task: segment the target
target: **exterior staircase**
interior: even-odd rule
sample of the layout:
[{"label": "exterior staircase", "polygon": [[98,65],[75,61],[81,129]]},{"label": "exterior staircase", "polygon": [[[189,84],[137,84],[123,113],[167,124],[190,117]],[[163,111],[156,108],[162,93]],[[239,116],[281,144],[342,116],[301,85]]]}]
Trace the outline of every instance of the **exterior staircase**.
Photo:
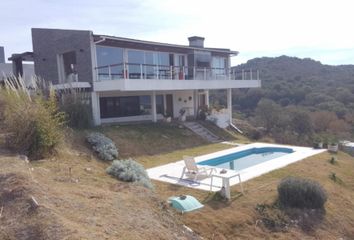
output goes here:
[{"label": "exterior staircase", "polygon": [[208,130],[208,129],[196,122],[190,121],[186,122],[183,122],[183,125],[187,128],[194,132],[194,133],[198,135],[209,142],[215,143],[223,141],[220,138]]}]

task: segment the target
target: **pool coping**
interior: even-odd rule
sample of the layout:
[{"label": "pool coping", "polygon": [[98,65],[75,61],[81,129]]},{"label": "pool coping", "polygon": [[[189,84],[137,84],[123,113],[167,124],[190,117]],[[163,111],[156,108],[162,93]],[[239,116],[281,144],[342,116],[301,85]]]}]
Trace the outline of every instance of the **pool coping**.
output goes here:
[{"label": "pool coping", "polygon": [[[288,165],[304,159],[306,158],[326,151],[325,149],[316,149],[305,147],[257,142],[228,149],[219,151],[212,153],[194,157],[197,164],[200,162],[213,158],[257,147],[284,147],[293,149],[294,152],[256,165],[242,170],[241,171],[227,170],[236,173],[240,173],[242,181],[243,182]],[[210,190],[210,178],[199,179],[195,181],[185,176],[181,178],[182,171],[185,165],[183,160],[181,160],[176,162],[163,165],[148,169],[147,170],[149,177],[155,180],[183,186],[201,190]],[[218,191],[221,187],[221,179],[218,181],[214,181],[213,184],[212,191]],[[239,183],[238,178],[230,179],[230,187]],[[212,166],[201,165],[199,166],[214,168],[219,172],[223,169]]]}]

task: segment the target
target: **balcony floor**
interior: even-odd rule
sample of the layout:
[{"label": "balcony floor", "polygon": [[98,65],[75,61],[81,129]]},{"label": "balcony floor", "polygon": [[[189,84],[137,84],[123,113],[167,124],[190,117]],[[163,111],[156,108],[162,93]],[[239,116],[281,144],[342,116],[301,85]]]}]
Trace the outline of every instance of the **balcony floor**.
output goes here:
[{"label": "balcony floor", "polygon": [[177,80],[155,79],[119,79],[115,80],[111,80],[97,81],[93,83],[94,91],[110,91],[114,90],[125,91],[143,91],[176,90],[182,90],[205,89],[213,89],[254,88],[261,87],[261,80]]}]

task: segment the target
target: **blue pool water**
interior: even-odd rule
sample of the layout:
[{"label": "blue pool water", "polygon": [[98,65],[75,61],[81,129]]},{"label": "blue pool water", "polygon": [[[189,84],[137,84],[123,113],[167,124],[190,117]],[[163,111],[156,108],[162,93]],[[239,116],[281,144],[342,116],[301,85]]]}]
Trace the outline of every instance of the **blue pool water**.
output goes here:
[{"label": "blue pool water", "polygon": [[233,153],[206,160],[198,163],[198,165],[203,165],[214,166],[219,168],[223,168],[230,169],[238,171],[245,169],[270,160],[286,155],[293,152],[292,148],[274,147],[262,147],[258,148],[253,148]]}]

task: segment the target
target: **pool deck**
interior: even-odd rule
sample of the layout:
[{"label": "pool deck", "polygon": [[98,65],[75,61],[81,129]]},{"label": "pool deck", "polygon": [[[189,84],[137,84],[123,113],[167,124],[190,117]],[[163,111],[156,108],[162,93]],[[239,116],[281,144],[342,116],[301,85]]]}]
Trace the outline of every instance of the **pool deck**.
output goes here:
[{"label": "pool deck", "polygon": [[[227,169],[227,173],[240,173],[242,182],[243,182],[269,172],[286,166],[292,163],[302,160],[306,158],[326,151],[326,149],[316,149],[305,147],[264,143],[253,143],[215,152],[213,153],[195,157],[196,163],[209,159],[256,147],[281,147],[292,148],[294,152],[268,161],[239,171],[239,172]],[[154,180],[180,185],[196,189],[210,191],[211,178],[207,177],[194,180],[185,175],[181,178],[182,172],[185,165],[183,160],[181,160],[176,162],[148,169],[147,172],[150,178]],[[222,180],[219,178],[215,178],[213,182],[212,191],[219,191],[222,185]],[[238,178],[230,178],[230,187],[239,183]],[[210,166],[210,168],[215,168],[218,173],[223,169]],[[209,167],[204,165],[200,167]]]}]

